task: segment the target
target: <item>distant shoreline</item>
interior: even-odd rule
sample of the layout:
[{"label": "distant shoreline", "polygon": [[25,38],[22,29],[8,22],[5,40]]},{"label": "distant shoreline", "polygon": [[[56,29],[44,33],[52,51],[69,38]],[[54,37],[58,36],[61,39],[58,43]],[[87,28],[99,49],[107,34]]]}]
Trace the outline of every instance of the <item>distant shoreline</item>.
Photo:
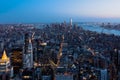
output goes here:
[{"label": "distant shoreline", "polygon": [[117,35],[115,36],[120,36],[120,30],[114,29],[108,29],[104,27],[101,27],[101,25],[87,24],[79,24],[79,27],[81,27],[85,30],[95,31],[95,32],[99,33],[112,34]]}]

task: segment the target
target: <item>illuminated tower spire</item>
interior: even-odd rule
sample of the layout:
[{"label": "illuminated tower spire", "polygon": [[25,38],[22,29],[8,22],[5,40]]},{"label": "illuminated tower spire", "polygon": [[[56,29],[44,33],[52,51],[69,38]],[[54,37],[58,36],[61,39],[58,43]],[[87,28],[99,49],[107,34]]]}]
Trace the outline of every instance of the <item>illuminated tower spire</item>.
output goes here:
[{"label": "illuminated tower spire", "polygon": [[6,54],[6,53],[5,49],[2,56],[2,60],[8,60],[9,59]]},{"label": "illuminated tower spire", "polygon": [[6,51],[4,49],[2,56],[2,58],[0,60],[0,73],[6,73],[10,72],[11,68],[10,67],[10,60],[6,53]]}]

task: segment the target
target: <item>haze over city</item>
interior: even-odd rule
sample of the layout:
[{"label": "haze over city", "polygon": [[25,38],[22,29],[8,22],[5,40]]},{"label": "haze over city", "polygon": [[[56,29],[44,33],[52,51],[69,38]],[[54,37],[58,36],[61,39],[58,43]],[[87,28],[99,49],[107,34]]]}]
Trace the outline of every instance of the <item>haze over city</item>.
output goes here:
[{"label": "haze over city", "polygon": [[120,0],[0,0],[0,80],[120,80],[120,21]]},{"label": "haze over city", "polygon": [[119,6],[120,0],[1,0],[0,3],[0,23],[28,23],[39,22],[43,23],[58,22],[62,22],[66,20],[66,21],[72,18],[74,22],[119,22],[120,18],[120,4]]}]

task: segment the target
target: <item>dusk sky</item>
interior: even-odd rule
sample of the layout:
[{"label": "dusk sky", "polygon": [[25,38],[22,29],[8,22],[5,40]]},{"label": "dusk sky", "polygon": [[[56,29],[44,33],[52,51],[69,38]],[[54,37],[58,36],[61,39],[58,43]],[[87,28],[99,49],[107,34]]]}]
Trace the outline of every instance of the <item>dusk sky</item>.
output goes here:
[{"label": "dusk sky", "polygon": [[76,22],[86,21],[90,22],[90,21],[94,22],[95,21],[108,21],[119,22],[120,20],[120,0],[0,0],[0,23],[24,23],[41,22],[41,23],[48,22],[61,22],[65,20],[67,21],[71,18]]}]

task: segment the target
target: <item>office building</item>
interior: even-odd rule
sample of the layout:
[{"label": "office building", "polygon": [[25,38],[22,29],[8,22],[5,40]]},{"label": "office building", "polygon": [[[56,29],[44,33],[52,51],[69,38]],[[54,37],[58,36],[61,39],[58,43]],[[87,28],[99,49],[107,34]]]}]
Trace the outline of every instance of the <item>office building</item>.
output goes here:
[{"label": "office building", "polygon": [[26,68],[32,68],[33,66],[33,49],[31,39],[29,39],[29,44],[27,45],[26,52],[23,56],[23,67]]},{"label": "office building", "polygon": [[20,48],[14,48],[16,49],[12,49],[11,58],[11,65],[13,66],[14,72],[14,73],[18,73],[19,71],[23,66],[23,50]]},{"label": "office building", "polygon": [[24,54],[28,53],[27,52],[27,50],[29,42],[29,34],[27,32],[25,35],[24,48]]},{"label": "office building", "polygon": [[70,26],[72,26],[72,17],[70,20]]}]

